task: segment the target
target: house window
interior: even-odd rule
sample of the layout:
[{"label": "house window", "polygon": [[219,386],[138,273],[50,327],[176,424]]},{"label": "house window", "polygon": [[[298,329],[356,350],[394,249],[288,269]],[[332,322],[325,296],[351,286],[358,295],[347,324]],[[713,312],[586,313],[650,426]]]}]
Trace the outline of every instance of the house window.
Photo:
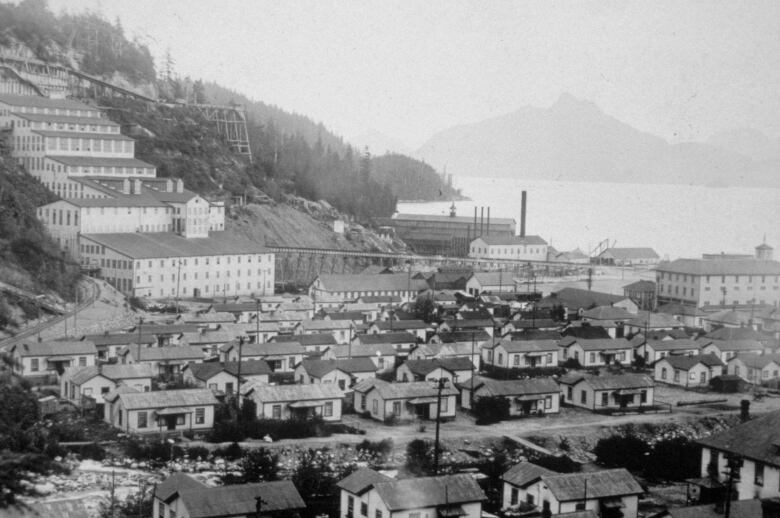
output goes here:
[{"label": "house window", "polygon": [[87,358],[82,356],[83,357],[79,357],[79,366],[86,366],[87,362]]},{"label": "house window", "polygon": [[581,403],[583,404],[587,404],[587,392],[584,390],[582,390],[581,393]]},{"label": "house window", "polygon": [[441,407],[440,411],[443,412],[447,412],[448,410],[448,397],[444,397],[446,398],[441,399]]},{"label": "house window", "polygon": [[205,422],[205,408],[196,408],[195,413],[195,424],[204,424]]},{"label": "house window", "polygon": [[229,395],[233,393],[233,383],[231,382],[229,382],[225,384],[225,393]]},{"label": "house window", "polygon": [[552,396],[545,396],[545,409],[551,409],[552,407]]},{"label": "house window", "polygon": [[375,512],[375,518],[383,518],[383,514],[382,510],[378,509],[376,509]]},{"label": "house window", "polygon": [[176,424],[177,426],[181,426],[185,424],[185,419],[184,415],[178,415],[176,420]]},{"label": "house window", "polygon": [[324,406],[324,416],[327,417],[332,417],[333,415],[333,402],[326,402]]},{"label": "house window", "polygon": [[594,352],[590,352],[589,355],[589,363],[593,364],[594,362],[595,364],[595,354]]},{"label": "house window", "polygon": [[647,403],[647,390],[641,390],[640,395],[640,403]]},{"label": "house window", "polygon": [[677,384],[680,380],[680,372],[679,370],[675,370],[674,373],[673,381]]},{"label": "house window", "polygon": [[272,417],[275,419],[280,419],[281,417],[281,405],[273,405],[272,410]]},{"label": "house window", "polygon": [[361,500],[361,515],[364,516],[368,516],[368,506],[367,502],[362,502]]},{"label": "house window", "polygon": [[147,412],[139,412],[138,415],[138,422],[137,426],[139,429],[148,427],[147,418]]},{"label": "house window", "polygon": [[372,402],[372,414],[378,414],[378,400],[374,399]]},{"label": "house window", "polygon": [[608,404],[608,393],[606,392],[602,392],[601,395],[601,405],[603,406],[607,406]]},{"label": "house window", "polygon": [[575,511],[582,511],[586,510],[586,506],[585,502],[577,502],[575,505]]},{"label": "house window", "polygon": [[399,401],[394,401],[392,407],[392,411],[394,415],[399,416],[401,413],[401,402]]},{"label": "house window", "polygon": [[661,370],[661,378],[662,380],[666,380],[667,378],[667,370],[664,366]]},{"label": "house window", "polygon": [[36,372],[39,371],[39,359],[35,358],[34,357],[31,361],[31,370],[32,372]]},{"label": "house window", "polygon": [[350,495],[349,497],[348,495],[347,514],[348,517],[352,517],[354,514],[354,497]]},{"label": "house window", "polygon": [[409,514],[409,518],[419,518],[421,517],[421,513],[419,512],[412,512],[410,513]]},{"label": "house window", "polygon": [[520,355],[514,355],[513,358],[513,365],[515,366],[519,366],[520,362]]},{"label": "house window", "polygon": [[763,463],[757,462],[755,464],[755,474],[754,481],[755,485],[759,486],[763,486],[764,482],[764,467]]},{"label": "house window", "polygon": [[210,383],[208,386],[209,389],[214,391],[218,390],[218,385],[215,383]]},{"label": "house window", "polygon": [[533,506],[534,504],[535,506],[535,499],[533,494],[531,493],[527,493],[526,496],[526,503]]},{"label": "house window", "polygon": [[566,398],[570,401],[574,400],[573,399],[573,387],[568,387],[567,390],[567,394]]}]

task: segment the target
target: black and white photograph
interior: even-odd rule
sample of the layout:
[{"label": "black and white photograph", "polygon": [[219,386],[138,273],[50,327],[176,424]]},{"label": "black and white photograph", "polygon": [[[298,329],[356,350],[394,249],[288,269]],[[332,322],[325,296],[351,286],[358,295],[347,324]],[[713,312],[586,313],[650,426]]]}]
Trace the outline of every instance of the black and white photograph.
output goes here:
[{"label": "black and white photograph", "polygon": [[0,0],[0,518],[780,518],[780,263],[774,255],[780,244],[780,2],[767,0]]}]

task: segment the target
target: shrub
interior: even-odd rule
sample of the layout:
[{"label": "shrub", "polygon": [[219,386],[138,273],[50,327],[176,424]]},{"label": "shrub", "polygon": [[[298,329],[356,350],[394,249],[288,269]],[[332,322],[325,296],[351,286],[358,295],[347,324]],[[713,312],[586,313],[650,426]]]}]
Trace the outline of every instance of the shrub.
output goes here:
[{"label": "shrub", "polygon": [[417,476],[425,476],[433,474],[434,457],[433,444],[427,441],[420,439],[416,439],[408,443],[406,451],[406,467],[409,472]]},{"label": "shrub", "polygon": [[491,396],[475,399],[472,412],[476,419],[476,425],[484,425],[498,422],[509,417],[510,402],[507,398],[500,396]]},{"label": "shrub", "polygon": [[581,365],[578,359],[574,358],[568,358],[563,364],[562,366],[567,369],[580,369]]},{"label": "shrub", "polygon": [[644,473],[647,478],[654,480],[669,480],[680,481],[699,476],[701,451],[701,447],[684,436],[675,438],[662,440],[655,443],[646,459]]},{"label": "shrub", "polygon": [[379,456],[386,457],[392,453],[393,447],[393,443],[392,439],[388,438],[375,442],[368,440],[364,440],[356,446],[356,450]]},{"label": "shrub", "polygon": [[538,465],[559,473],[572,473],[581,471],[581,464],[573,460],[567,455],[556,456],[552,455],[540,455],[531,461]]},{"label": "shrub", "polygon": [[187,447],[186,451],[187,455],[192,459],[196,459],[198,458],[206,460],[210,456],[210,452],[208,448],[200,446]]},{"label": "shrub", "polygon": [[233,442],[225,448],[219,448],[214,451],[214,457],[221,457],[228,460],[236,460],[242,457],[245,451],[239,446],[237,442]]},{"label": "shrub", "polygon": [[599,440],[594,448],[594,452],[598,463],[608,467],[623,467],[633,472],[639,472],[643,469],[647,454],[649,453],[650,449],[646,441],[634,435],[621,436],[617,435]]}]

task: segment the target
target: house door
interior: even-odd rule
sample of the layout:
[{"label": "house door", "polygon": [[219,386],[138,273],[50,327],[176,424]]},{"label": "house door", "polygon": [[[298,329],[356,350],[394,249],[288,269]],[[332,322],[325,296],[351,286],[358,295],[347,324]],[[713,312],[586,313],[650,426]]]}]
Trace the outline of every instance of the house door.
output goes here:
[{"label": "house door", "polygon": [[428,419],[430,414],[429,408],[433,405],[423,404],[414,405],[415,415],[419,418],[424,419]]},{"label": "house door", "polygon": [[707,380],[707,372],[701,372],[700,375],[700,382],[702,385],[706,384]]},{"label": "house door", "polygon": [[169,416],[165,416],[165,419],[166,429],[171,431],[176,429],[176,426],[177,416],[173,415],[167,415]]}]

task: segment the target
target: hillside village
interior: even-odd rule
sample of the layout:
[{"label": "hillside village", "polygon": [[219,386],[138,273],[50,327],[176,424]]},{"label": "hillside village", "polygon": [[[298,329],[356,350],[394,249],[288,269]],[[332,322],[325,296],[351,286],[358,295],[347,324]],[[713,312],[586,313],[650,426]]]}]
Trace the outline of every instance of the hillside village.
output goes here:
[{"label": "hillside village", "polygon": [[[771,245],[762,241],[751,254],[709,254],[667,262],[652,249],[604,247],[594,254],[558,250],[525,229],[525,191],[521,219],[457,216],[454,203],[449,215],[392,214],[397,198],[385,180],[399,171],[405,191],[446,189],[432,171],[395,154],[382,159],[379,173],[372,173],[371,157],[310,146],[341,175],[282,179],[284,167],[250,136],[272,131],[235,118],[229,122],[246,129],[246,139],[220,135],[203,113],[240,117],[235,106],[163,99],[93,75],[61,63],[0,55],[0,165],[9,189],[0,189],[3,253],[0,358],[0,516],[203,518],[640,518],[779,517],[780,509],[780,267]],[[201,133],[202,143],[183,153],[164,132],[182,128]],[[71,78],[107,94],[99,98],[76,94]],[[286,144],[311,151],[301,135]],[[257,173],[262,168],[278,168],[279,176]],[[6,298],[17,301],[18,311],[7,308]]]}]

